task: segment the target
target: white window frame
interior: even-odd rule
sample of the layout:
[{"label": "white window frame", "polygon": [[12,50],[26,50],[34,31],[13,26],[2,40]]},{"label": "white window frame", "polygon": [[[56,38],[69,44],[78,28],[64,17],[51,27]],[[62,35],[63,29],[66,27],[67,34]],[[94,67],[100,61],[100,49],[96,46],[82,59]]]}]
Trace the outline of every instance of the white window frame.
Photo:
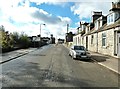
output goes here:
[{"label": "white window frame", "polygon": [[110,23],[114,22],[113,17],[115,15],[111,14]]},{"label": "white window frame", "polygon": [[[102,33],[102,47],[106,47],[106,33]],[[104,41],[105,41],[105,42]],[[104,42],[104,43],[103,43]]]}]

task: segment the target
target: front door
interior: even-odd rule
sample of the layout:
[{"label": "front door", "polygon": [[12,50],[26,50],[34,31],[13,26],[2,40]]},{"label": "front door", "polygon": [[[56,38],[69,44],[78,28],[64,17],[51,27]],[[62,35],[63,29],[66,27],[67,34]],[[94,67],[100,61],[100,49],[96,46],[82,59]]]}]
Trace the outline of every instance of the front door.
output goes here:
[{"label": "front door", "polygon": [[117,43],[118,47],[118,57],[120,57],[120,33],[118,33],[117,37],[118,35],[118,45]]},{"label": "front door", "polygon": [[88,37],[86,35],[86,50],[88,50]]}]

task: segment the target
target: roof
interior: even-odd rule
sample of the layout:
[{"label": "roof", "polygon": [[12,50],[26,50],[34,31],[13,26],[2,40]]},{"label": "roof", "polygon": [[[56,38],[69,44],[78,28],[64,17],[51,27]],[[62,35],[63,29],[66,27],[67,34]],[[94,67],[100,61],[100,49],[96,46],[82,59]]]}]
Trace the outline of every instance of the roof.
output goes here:
[{"label": "roof", "polygon": [[88,35],[99,32],[109,30],[113,28],[120,27],[120,19],[118,20],[113,24],[107,25],[107,23],[105,24],[97,30],[94,30],[94,28],[89,32],[83,36],[85,36]]},{"label": "roof", "polygon": [[120,27],[120,19],[118,20],[113,24],[108,25],[106,23],[104,27],[104,24],[103,27],[102,27],[96,31],[98,32],[108,30],[113,28]]}]

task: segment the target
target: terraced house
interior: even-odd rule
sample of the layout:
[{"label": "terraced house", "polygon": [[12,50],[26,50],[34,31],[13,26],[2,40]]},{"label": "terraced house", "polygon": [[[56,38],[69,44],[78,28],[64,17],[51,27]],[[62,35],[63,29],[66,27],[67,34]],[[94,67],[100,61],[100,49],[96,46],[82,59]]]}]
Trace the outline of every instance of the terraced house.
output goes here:
[{"label": "terraced house", "polygon": [[108,15],[103,17],[102,12],[93,12],[92,18],[92,22],[91,23],[81,22],[80,23],[80,27],[77,28],[78,32],[73,38],[73,44],[79,45],[83,45],[85,46],[87,50],[100,53],[102,54],[109,55],[113,56],[117,58],[120,58],[120,2],[115,2],[117,3],[112,3],[112,7],[109,11]]}]

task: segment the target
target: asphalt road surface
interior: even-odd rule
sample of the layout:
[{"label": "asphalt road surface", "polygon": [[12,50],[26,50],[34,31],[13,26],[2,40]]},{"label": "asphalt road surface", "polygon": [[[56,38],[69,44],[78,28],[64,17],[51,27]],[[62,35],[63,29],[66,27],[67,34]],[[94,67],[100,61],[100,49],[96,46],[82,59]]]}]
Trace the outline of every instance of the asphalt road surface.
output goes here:
[{"label": "asphalt road surface", "polygon": [[74,60],[69,56],[68,55],[68,49],[66,48],[62,45],[56,45],[58,46],[53,45],[49,45],[47,46],[46,46],[41,49],[36,50],[25,55],[10,61],[0,65],[2,68],[2,78],[1,76],[2,82],[2,87],[82,87],[79,89],[81,89],[84,87],[118,87],[118,85],[120,85],[118,82],[118,75],[115,73],[114,73],[108,69],[101,66],[91,60],[90,61],[78,60]]}]

